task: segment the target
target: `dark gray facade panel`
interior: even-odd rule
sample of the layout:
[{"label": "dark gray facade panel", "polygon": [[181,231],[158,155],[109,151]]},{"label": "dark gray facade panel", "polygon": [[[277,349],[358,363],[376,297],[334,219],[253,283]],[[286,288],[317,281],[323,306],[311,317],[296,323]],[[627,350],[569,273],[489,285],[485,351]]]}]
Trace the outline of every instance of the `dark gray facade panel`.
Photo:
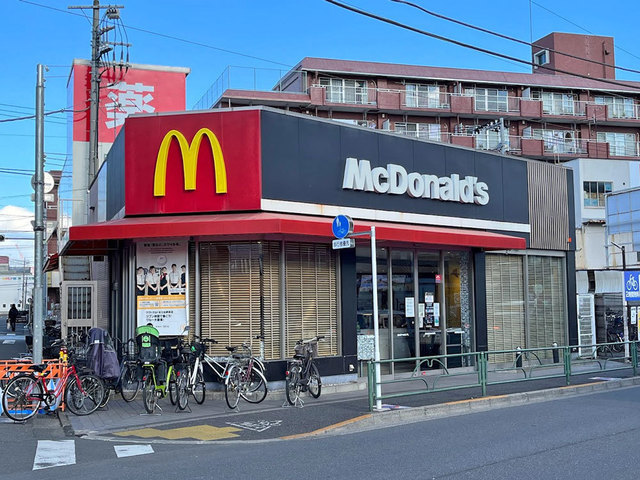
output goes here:
[{"label": "dark gray facade panel", "polygon": [[569,345],[578,345],[579,341],[578,336],[578,317],[576,297],[577,293],[575,261],[575,251],[568,251],[566,255],[566,267],[567,289],[567,298],[568,334]]},{"label": "dark gray facade panel", "polygon": [[[520,223],[528,223],[527,163],[521,160],[388,134],[263,110],[261,114],[262,162],[262,180],[263,198],[267,199],[424,214]],[[395,195],[342,189],[345,161],[349,157],[370,161],[372,167],[385,167],[390,163],[403,166],[409,173],[415,172],[442,177],[458,174],[462,180],[466,176],[477,176],[479,182],[488,183],[490,200],[486,206],[449,201],[413,198],[408,195]],[[507,187],[508,196],[502,192]]]},{"label": "dark gray facade panel", "polygon": [[107,220],[112,219],[125,205],[125,143],[124,138],[126,129],[122,128],[115,140],[106,158],[107,166],[107,187],[106,216]]},{"label": "dark gray facade panel", "polygon": [[476,351],[488,351],[487,316],[486,281],[486,256],[484,251],[475,250],[473,254],[474,267],[473,271],[474,279],[474,295],[475,329]]}]

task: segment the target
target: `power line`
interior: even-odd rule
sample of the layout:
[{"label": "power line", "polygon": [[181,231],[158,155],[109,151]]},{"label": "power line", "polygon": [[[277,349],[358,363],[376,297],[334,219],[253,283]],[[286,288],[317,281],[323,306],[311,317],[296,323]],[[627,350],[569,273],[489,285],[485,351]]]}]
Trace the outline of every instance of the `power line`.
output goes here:
[{"label": "power line", "polygon": [[[413,27],[409,25],[350,6],[334,0],[324,0],[339,7],[382,22],[433,38],[493,56],[510,60],[531,66],[539,66],[532,62],[473,45],[462,42]],[[576,73],[555,68],[545,67],[545,69],[572,76],[587,79],[593,81],[620,86],[627,88],[640,90],[640,85],[634,85],[607,79],[595,79],[589,76]]]},{"label": "power line", "polygon": [[[133,27],[129,25],[124,25],[126,28],[144,33],[169,39],[181,42],[227,53],[257,60],[284,66],[291,68],[292,65],[287,64],[264,58],[218,47],[211,45],[193,41],[186,39],[174,36],[156,32],[137,27]],[[76,16],[82,16],[82,15],[31,1],[25,0],[20,0],[21,2],[48,9]]]},{"label": "power line", "polygon": [[588,59],[575,55],[528,42],[487,29],[471,24],[443,15],[426,9],[416,4],[406,0],[391,0],[392,2],[405,4],[417,9],[427,14],[450,22],[504,39],[528,46],[543,49],[553,53],[582,61],[633,73],[640,74],[640,70],[631,69],[610,64],[592,59]]}]

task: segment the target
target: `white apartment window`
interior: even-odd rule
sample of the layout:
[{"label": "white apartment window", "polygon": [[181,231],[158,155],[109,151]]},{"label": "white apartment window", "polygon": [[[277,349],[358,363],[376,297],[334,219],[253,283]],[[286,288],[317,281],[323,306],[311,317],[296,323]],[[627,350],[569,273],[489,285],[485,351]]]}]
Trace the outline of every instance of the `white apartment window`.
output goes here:
[{"label": "white apartment window", "polygon": [[475,98],[475,110],[481,111],[502,112],[508,112],[508,94],[507,90],[488,88],[467,88],[464,93],[473,95]]},{"label": "white apartment window", "polygon": [[355,125],[375,129],[377,128],[376,123],[375,121],[367,120],[342,119],[336,118],[332,118],[332,120],[342,123],[353,125]]},{"label": "white apartment window", "polygon": [[608,117],[613,118],[636,118],[634,102],[633,98],[624,97],[602,96],[596,96],[595,99],[596,104],[607,105],[608,107]]},{"label": "white apartment window", "polygon": [[363,80],[354,80],[330,78],[320,78],[320,85],[326,87],[326,101],[333,103],[368,104],[367,82]]},{"label": "white apartment window", "polygon": [[533,129],[531,137],[535,139],[541,139],[543,142],[545,152],[558,153],[562,154],[571,153],[579,153],[579,146],[577,140],[577,134],[575,131],[563,130],[539,129]]},{"label": "white apartment window", "polygon": [[584,202],[584,207],[605,207],[605,194],[612,192],[612,182],[590,181],[583,182]]},{"label": "white apartment window", "polygon": [[549,63],[549,54],[548,50],[543,50],[534,54],[534,63],[541,66]]},{"label": "white apartment window", "polygon": [[541,100],[543,104],[543,111],[545,114],[558,115],[575,115],[575,95],[564,93],[556,93],[535,91],[537,92],[533,92],[533,98],[537,100]]},{"label": "white apartment window", "polygon": [[440,124],[416,123],[396,122],[394,127],[396,133],[412,137],[436,141],[441,141],[441,131]]},{"label": "white apartment window", "polygon": [[[475,148],[483,150],[495,150],[499,147],[500,141],[500,133],[492,130],[486,130],[475,134]],[[507,142],[508,145],[508,139]]]},{"label": "white apartment window", "polygon": [[444,106],[446,102],[441,102],[441,97],[440,86],[435,85],[406,84],[406,107],[425,108],[440,108]]},{"label": "white apartment window", "polygon": [[597,132],[597,141],[609,143],[609,154],[613,156],[637,156],[637,147],[635,135],[631,133]]}]

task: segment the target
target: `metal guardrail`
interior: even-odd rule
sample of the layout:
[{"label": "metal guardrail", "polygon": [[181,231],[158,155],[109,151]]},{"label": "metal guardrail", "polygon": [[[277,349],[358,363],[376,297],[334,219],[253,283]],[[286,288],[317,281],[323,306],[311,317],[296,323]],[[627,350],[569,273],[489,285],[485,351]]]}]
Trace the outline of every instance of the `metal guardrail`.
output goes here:
[{"label": "metal guardrail", "polygon": [[[488,386],[564,377],[566,385],[570,385],[572,376],[579,375],[632,369],[634,377],[638,372],[638,352],[640,348],[640,341],[624,342],[574,346],[556,346],[539,348],[475,352],[374,361],[367,361],[367,369],[369,410],[373,412],[376,401],[468,388],[481,388],[482,396],[486,396]],[[386,365],[396,364],[413,365],[412,371],[376,379],[376,362],[381,368]],[[453,368],[447,366],[453,363],[471,365],[471,367]],[[378,385],[382,394],[376,398],[376,392]]]}]

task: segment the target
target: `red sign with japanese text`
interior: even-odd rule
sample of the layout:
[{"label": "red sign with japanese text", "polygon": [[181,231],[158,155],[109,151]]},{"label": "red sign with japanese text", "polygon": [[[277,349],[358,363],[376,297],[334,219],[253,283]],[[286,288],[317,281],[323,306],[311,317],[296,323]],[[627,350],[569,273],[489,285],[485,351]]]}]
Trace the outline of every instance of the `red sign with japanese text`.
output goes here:
[{"label": "red sign with japanese text", "polygon": [[125,125],[125,215],[169,214],[248,210],[260,210],[261,186],[260,111],[212,112],[129,117]]},{"label": "red sign with japanese text", "polygon": [[[138,113],[149,113],[179,111],[185,111],[186,75],[189,69],[166,67],[157,67],[146,69],[132,67],[126,70],[107,70],[101,75],[99,121],[99,142],[113,143],[127,116]],[[74,108],[73,119],[73,141],[89,142],[90,114],[89,110],[91,69],[88,63],[75,61],[70,80],[70,85]]]}]

